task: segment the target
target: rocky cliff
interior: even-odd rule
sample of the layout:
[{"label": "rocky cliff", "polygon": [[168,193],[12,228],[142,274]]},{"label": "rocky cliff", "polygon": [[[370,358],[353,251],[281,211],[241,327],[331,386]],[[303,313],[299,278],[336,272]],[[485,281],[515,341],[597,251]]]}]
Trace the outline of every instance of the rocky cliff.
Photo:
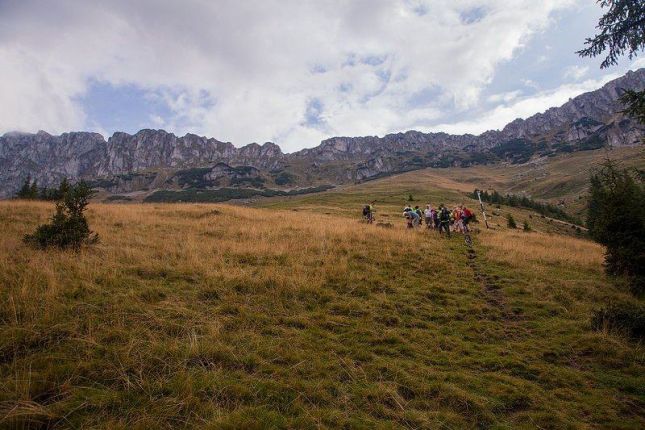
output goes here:
[{"label": "rocky cliff", "polygon": [[[620,113],[622,107],[618,99],[622,89],[645,89],[645,69],[639,69],[607,84],[598,90],[580,95],[561,106],[525,119],[515,120],[501,130],[489,131],[477,136],[411,131],[378,137],[334,137],[321,142],[320,146],[285,155],[274,143],[252,144],[237,149],[230,143],[191,134],[179,137],[161,130],[142,130],[133,135],[118,132],[106,140],[98,133],[74,132],[54,136],[42,131],[35,134],[8,133],[0,138],[0,197],[10,197],[27,177],[35,178],[41,186],[52,186],[63,178],[92,180],[97,184],[111,184],[113,192],[132,191],[142,187],[212,186],[225,185],[262,187],[265,183],[281,186],[308,186],[315,183],[339,183],[368,179],[397,172],[427,167],[463,166],[500,161],[519,163],[558,152],[594,149],[604,146],[636,145],[642,143],[645,128]],[[242,174],[236,167],[249,166]],[[193,179],[187,182],[183,179],[187,174]]]},{"label": "rocky cliff", "polygon": [[284,157],[279,147],[273,143],[251,144],[238,149],[230,143],[191,134],[179,137],[161,130],[151,130],[145,129],[133,135],[117,132],[106,141],[99,133],[75,132],[54,136],[42,131],[35,134],[9,133],[0,138],[0,196],[5,197],[12,194],[27,176],[37,180],[39,185],[48,186],[56,184],[64,177],[75,179],[92,179],[108,177],[121,177],[128,174],[163,168],[179,169],[183,168],[209,166],[221,162],[233,165],[253,166],[259,169],[276,169],[282,165]]}]

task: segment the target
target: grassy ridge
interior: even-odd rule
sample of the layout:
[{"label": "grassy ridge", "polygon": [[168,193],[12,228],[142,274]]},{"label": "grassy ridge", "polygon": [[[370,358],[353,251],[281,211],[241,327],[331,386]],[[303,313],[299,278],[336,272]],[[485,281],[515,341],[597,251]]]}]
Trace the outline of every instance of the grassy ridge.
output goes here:
[{"label": "grassy ridge", "polygon": [[[429,203],[436,207],[442,203],[451,208],[460,204],[464,204],[474,210],[480,219],[479,202],[470,197],[473,188],[465,188],[467,185],[438,174],[435,169],[412,172],[392,177],[383,178],[355,185],[339,187],[334,190],[313,195],[271,198],[254,202],[255,206],[272,209],[297,211],[305,213],[318,213],[355,218],[360,216],[363,205],[373,201],[376,209],[376,220],[380,222],[399,225],[403,223],[402,210],[407,205],[424,207]],[[567,222],[550,220],[531,209],[486,204],[489,225],[494,228],[506,228],[506,216],[511,213],[521,224],[526,220],[534,230],[542,232],[580,236],[584,233]],[[414,200],[409,202],[410,194]]]},{"label": "grassy ridge", "polygon": [[644,373],[643,348],[623,339],[588,330],[591,307],[622,295],[601,274],[602,249],[587,241],[533,233],[487,231],[476,236],[476,258],[469,259],[461,239],[443,240],[426,232],[408,232],[398,224],[390,230],[364,225],[352,219],[310,212],[272,211],[217,205],[93,205],[89,213],[91,225],[102,236],[102,244],[79,253],[35,252],[22,245],[20,237],[49,215],[52,205],[35,202],[0,202],[0,224],[7,227],[0,240],[0,412],[0,426],[24,428],[27,423],[74,428],[480,428],[643,428]]},{"label": "grassy ridge", "polygon": [[562,155],[523,165],[504,164],[500,163],[462,168],[455,167],[423,169],[383,178],[356,185],[340,187],[333,192],[304,199],[299,198],[270,200],[261,203],[262,206],[276,208],[292,208],[305,207],[326,210],[323,203],[335,213],[343,212],[335,208],[350,203],[355,207],[373,199],[381,206],[385,203],[387,211],[401,210],[409,193],[419,200],[417,204],[429,201],[436,205],[443,201],[457,203],[464,200],[463,193],[470,193],[475,189],[490,190],[494,189],[503,194],[523,195],[556,204],[565,201],[564,210],[571,215],[584,218],[584,208],[590,172],[609,157],[628,168],[645,169],[645,146],[615,148],[611,151],[601,150],[578,152]]}]

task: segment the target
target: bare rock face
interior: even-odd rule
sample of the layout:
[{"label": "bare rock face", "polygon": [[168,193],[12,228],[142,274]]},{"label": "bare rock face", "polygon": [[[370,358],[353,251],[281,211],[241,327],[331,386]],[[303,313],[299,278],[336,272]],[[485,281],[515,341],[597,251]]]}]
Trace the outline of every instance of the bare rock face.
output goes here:
[{"label": "bare rock face", "polygon": [[[502,131],[502,135],[508,138],[528,138],[541,136],[560,129],[580,125],[580,121],[586,120],[597,125],[608,123],[610,119],[624,108],[618,99],[624,89],[645,90],[645,69],[641,69],[635,72],[630,71],[622,77],[608,83],[598,90],[586,93],[572,99],[560,107],[548,109],[545,113],[539,113],[525,120],[517,119],[506,126]],[[627,119],[630,123],[630,127],[639,128],[633,120]]]},{"label": "bare rock face", "polygon": [[8,133],[0,138],[0,197],[10,196],[28,175],[42,186],[54,186],[63,178],[76,179],[95,179],[99,177],[112,177],[119,186],[113,185],[115,189],[128,190],[120,175],[161,168],[180,168],[211,165],[222,162],[268,169],[278,168],[285,158],[279,147],[271,142],[263,145],[252,144],[238,149],[230,143],[190,134],[180,138],[163,130],[151,130],[145,129],[133,135],[121,132],[116,133],[106,141],[100,134],[83,132],[65,133],[59,136],[54,136],[42,131],[35,134],[19,133]]},{"label": "bare rock face", "polygon": [[234,156],[229,159],[234,165],[245,165],[267,169],[275,169],[280,167],[284,162],[285,157],[279,146],[271,142],[267,142],[262,145],[258,145],[257,143],[252,143],[239,149]]},{"label": "bare rock face", "polygon": [[192,134],[180,137],[162,130],[142,130],[134,135],[118,132],[109,139],[107,145],[107,159],[100,174],[107,175],[161,167],[182,167],[208,164],[219,161],[228,161],[237,158],[241,150],[236,149],[231,143],[226,143]]},{"label": "bare rock face", "polygon": [[[91,180],[105,184],[106,189],[131,190],[161,186],[168,183],[166,178],[187,169],[207,168],[212,170],[185,173],[177,178],[199,176],[197,183],[221,182],[238,186],[258,185],[281,175],[279,182],[294,182],[288,167],[292,162],[311,167],[297,178],[305,182],[342,183],[427,167],[466,166],[503,160],[515,163],[522,163],[561,151],[589,150],[607,146],[640,145],[645,135],[645,127],[620,113],[623,108],[618,99],[623,89],[643,90],[645,86],[645,69],[641,69],[608,83],[598,90],[580,95],[557,108],[552,108],[524,120],[516,119],[501,130],[488,131],[478,136],[410,131],[378,137],[335,137],[322,141],[319,146],[284,155],[276,144],[268,142],[261,145],[254,143],[238,148],[229,143],[191,134],[180,137],[162,130],[142,130],[133,135],[117,132],[106,141],[99,133],[72,132],[54,136],[42,131],[34,134],[8,133],[0,137],[0,197],[9,197],[18,189],[27,176],[37,180],[40,186],[54,186],[63,178]],[[240,167],[249,167],[246,177]],[[171,183],[176,184],[180,182],[176,177]],[[169,169],[173,172],[158,173]]]},{"label": "bare rock face", "polygon": [[59,136],[53,136],[43,131],[34,134],[14,133],[6,134],[0,138],[0,197],[10,195],[28,174],[36,179],[40,185],[47,185],[59,182],[63,177],[74,178],[85,176],[92,176],[100,174],[101,161],[106,157],[106,143],[101,135],[96,133],[65,133]]}]

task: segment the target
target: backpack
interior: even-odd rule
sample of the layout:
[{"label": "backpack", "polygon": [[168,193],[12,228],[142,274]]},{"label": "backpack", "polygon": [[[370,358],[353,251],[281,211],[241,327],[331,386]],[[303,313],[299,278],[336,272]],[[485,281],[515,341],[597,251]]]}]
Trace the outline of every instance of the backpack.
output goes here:
[{"label": "backpack", "polygon": [[450,212],[445,208],[443,208],[440,213],[440,217],[439,217],[441,221],[445,221],[446,222],[450,220]]},{"label": "backpack", "polygon": [[463,217],[466,218],[470,218],[472,215],[472,213],[468,208],[464,208],[463,211]]},{"label": "backpack", "polygon": [[364,205],[363,212],[363,216],[366,216],[370,213],[370,209],[368,205],[366,205],[365,207]]}]

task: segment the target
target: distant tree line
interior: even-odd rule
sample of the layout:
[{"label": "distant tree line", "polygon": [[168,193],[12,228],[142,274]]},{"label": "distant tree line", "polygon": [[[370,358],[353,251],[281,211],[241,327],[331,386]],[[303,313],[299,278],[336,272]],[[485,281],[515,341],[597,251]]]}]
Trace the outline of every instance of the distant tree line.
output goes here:
[{"label": "distant tree line", "polygon": [[233,199],[243,199],[257,197],[292,196],[320,192],[335,188],[331,185],[321,185],[319,186],[287,191],[270,189],[264,189],[260,190],[256,189],[238,188],[198,189],[190,188],[183,190],[158,190],[147,196],[143,201],[147,203],[174,202],[182,202],[186,203],[195,202],[207,202],[214,203],[227,201]]},{"label": "distant tree line", "polygon": [[578,218],[567,213],[561,207],[547,203],[534,200],[525,196],[512,195],[510,194],[503,195],[494,190],[490,193],[487,191],[476,190],[469,196],[475,199],[479,198],[476,193],[480,192],[482,201],[489,203],[529,209],[531,209],[540,214],[549,217],[580,225],[583,222]]},{"label": "distant tree line", "polygon": [[39,187],[36,179],[32,180],[29,175],[25,180],[20,190],[16,193],[15,198],[21,199],[55,201],[62,199],[65,194],[70,190],[70,182],[65,178],[61,181],[59,187]]}]

